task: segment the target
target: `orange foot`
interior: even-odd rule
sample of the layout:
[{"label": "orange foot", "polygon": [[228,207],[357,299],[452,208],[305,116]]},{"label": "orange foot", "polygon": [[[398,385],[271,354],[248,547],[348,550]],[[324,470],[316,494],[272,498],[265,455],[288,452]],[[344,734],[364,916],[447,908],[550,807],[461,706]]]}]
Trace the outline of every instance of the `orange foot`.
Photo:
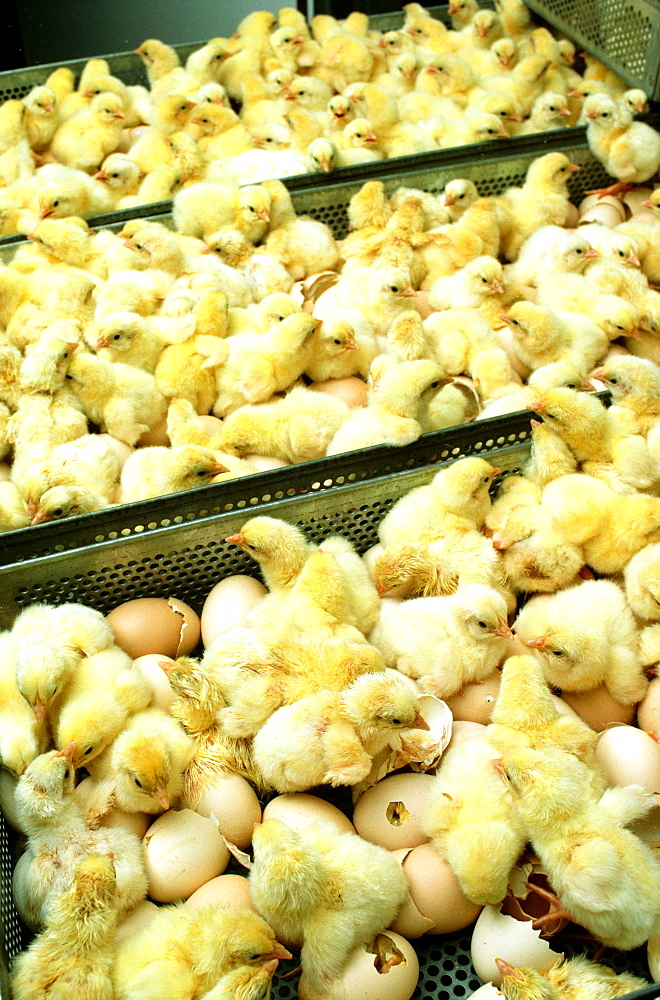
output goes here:
[{"label": "orange foot", "polygon": [[599,189],[593,189],[585,192],[585,195],[596,195],[600,198],[607,196],[618,196],[626,193],[633,189],[635,185],[630,182],[624,182],[620,181],[608,187]]}]

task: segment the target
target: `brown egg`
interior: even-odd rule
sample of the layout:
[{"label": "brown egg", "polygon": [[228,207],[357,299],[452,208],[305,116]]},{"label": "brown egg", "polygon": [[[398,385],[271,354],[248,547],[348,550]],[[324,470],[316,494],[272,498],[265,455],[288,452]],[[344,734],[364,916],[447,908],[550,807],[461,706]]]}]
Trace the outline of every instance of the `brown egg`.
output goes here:
[{"label": "brown egg", "polygon": [[365,407],[367,400],[367,386],[364,380],[355,376],[339,379],[332,379],[321,382],[311,383],[310,388],[320,392],[337,396],[352,407]]},{"label": "brown egg", "polygon": [[605,686],[601,685],[597,688],[584,692],[562,692],[562,700],[584,721],[595,731],[601,731],[614,724],[626,724],[631,723],[635,715],[635,705],[623,705],[614,700]]},{"label": "brown egg", "polygon": [[272,819],[279,819],[295,830],[300,830],[317,821],[330,822],[335,824],[338,832],[355,832],[354,826],[345,814],[336,806],[326,800],[307,793],[287,793],[274,797],[265,807],[263,813],[263,820]]},{"label": "brown egg", "polygon": [[175,694],[170,685],[168,677],[165,671],[161,666],[162,663],[173,667],[175,662],[172,658],[159,654],[148,654],[134,659],[134,665],[142,674],[151,687],[153,692],[150,707],[157,707],[168,713],[175,698]]},{"label": "brown egg", "polygon": [[206,817],[215,816],[221,833],[229,841],[244,850],[251,844],[254,826],[261,822],[261,808],[257,797],[252,787],[244,778],[237,774],[228,774],[228,777],[217,777],[211,786],[207,788],[195,807],[195,811]]},{"label": "brown egg", "polygon": [[223,873],[228,863],[230,855],[214,822],[189,809],[170,810],[157,818],[144,836],[145,864],[149,883],[148,896],[159,902],[173,902],[186,899],[209,880]]},{"label": "brown egg", "polygon": [[257,602],[267,594],[267,590],[262,583],[249,575],[237,574],[225,578],[213,587],[206,598],[201,615],[201,635],[204,646],[208,647],[213,640],[224,631],[236,625],[243,624],[247,616]]},{"label": "brown egg", "polygon": [[579,221],[580,225],[592,222],[599,222],[609,227],[613,227],[624,221],[626,216],[625,207],[621,200],[613,196],[607,195],[601,198],[597,195],[588,195],[582,201],[579,206],[580,217]]},{"label": "brown egg", "polygon": [[330,991],[321,995],[310,989],[303,974],[298,985],[298,1000],[410,1000],[416,988],[419,977],[419,963],[413,947],[400,935],[388,930],[377,935],[373,942],[360,946],[353,951],[341,976],[331,984]]},{"label": "brown egg", "polygon": [[[408,879],[410,895],[419,913],[433,922],[433,926],[425,933],[434,934],[447,934],[461,929],[472,923],[481,911],[482,906],[471,901],[463,893],[457,878],[449,865],[429,842],[413,848],[403,861],[403,869]],[[398,929],[398,922],[394,921],[393,928]]]},{"label": "brown egg", "polygon": [[249,882],[245,876],[233,874],[224,874],[212,879],[204,884],[190,896],[184,904],[187,909],[201,909],[211,906],[221,906],[233,909],[249,909],[257,912],[251,897]]},{"label": "brown egg", "polygon": [[465,684],[461,692],[445,699],[455,720],[460,720],[476,722],[486,725],[489,723],[491,714],[498,694],[501,680],[500,671],[496,671],[480,683]]},{"label": "brown egg", "polygon": [[637,784],[654,793],[660,792],[660,747],[648,734],[632,726],[616,726],[602,733],[596,746],[595,757],[603,769],[609,785],[624,786],[630,784]]},{"label": "brown egg", "polygon": [[421,773],[403,773],[389,776],[365,791],[356,803],[353,818],[353,823],[358,834],[367,840],[391,850],[412,847],[428,842],[429,838],[421,830],[421,818],[426,799],[436,780],[433,776]]},{"label": "brown egg", "polygon": [[114,631],[117,644],[134,659],[150,653],[164,654],[167,658],[190,654],[199,641],[201,629],[200,620],[195,611],[183,602],[175,598],[139,598],[120,605],[106,616]]}]

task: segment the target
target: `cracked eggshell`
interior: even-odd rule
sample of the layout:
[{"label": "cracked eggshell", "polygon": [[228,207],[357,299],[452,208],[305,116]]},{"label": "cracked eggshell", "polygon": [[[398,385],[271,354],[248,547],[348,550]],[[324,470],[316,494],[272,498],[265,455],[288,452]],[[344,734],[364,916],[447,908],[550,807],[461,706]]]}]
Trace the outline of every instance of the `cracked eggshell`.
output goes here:
[{"label": "cracked eggshell", "polygon": [[232,843],[243,850],[251,844],[254,826],[261,822],[261,809],[256,793],[248,781],[238,774],[228,774],[227,777],[218,778],[205,791],[195,806],[195,812],[210,818],[212,813],[216,818],[219,831]]},{"label": "cracked eggshell", "polygon": [[433,776],[421,773],[405,773],[391,775],[365,791],[356,804],[353,816],[353,823],[358,834],[366,840],[392,850],[415,847],[428,842],[429,838],[422,832],[421,821],[424,805],[435,780]]},{"label": "cracked eggshell", "polygon": [[[472,923],[482,910],[482,906],[471,901],[464,894],[456,876],[449,865],[429,842],[416,847],[407,854],[401,865],[408,881],[410,897],[418,913],[432,922],[432,926],[422,933],[428,934],[447,934],[462,929]],[[392,927],[403,933],[397,918]]]},{"label": "cracked eggshell", "polygon": [[[401,936],[389,930],[377,935],[373,942],[359,946],[350,954],[342,975],[332,983],[328,991],[322,995],[310,990],[303,974],[298,987],[298,997],[302,1000],[410,1000],[418,983],[419,975],[419,963],[413,947]],[[385,971],[378,971],[391,962],[391,966]]]},{"label": "cracked eggshell", "polygon": [[486,983],[469,996],[468,1000],[474,1000],[474,998],[478,998],[478,1000],[498,1000],[498,998],[504,998],[504,995],[498,987],[491,983]]},{"label": "cracked eggshell", "polygon": [[168,903],[186,899],[205,883],[223,873],[227,866],[230,854],[222,839],[214,821],[188,809],[170,810],[157,818],[144,836],[145,864],[149,883],[148,896],[157,901]]},{"label": "cracked eggshell", "polygon": [[547,942],[540,937],[540,931],[532,929],[532,921],[519,921],[500,912],[499,907],[488,904],[484,907],[476,922],[472,936],[471,953],[472,961],[476,974],[483,980],[499,986],[502,981],[500,973],[495,962],[496,957],[503,959],[516,968],[525,966],[533,968],[544,975],[563,955],[552,950]]},{"label": "cracked eggshell", "polygon": [[113,609],[106,617],[113,629],[117,645],[134,659],[153,652],[172,658],[191,653],[199,641],[201,629],[199,615],[183,601],[173,598],[141,598],[126,602]]}]

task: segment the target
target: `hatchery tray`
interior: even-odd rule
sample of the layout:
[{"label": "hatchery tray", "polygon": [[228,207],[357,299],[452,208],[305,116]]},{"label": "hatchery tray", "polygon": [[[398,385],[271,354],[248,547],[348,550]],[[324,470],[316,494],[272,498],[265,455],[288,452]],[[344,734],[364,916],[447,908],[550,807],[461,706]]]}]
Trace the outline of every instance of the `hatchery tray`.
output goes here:
[{"label": "hatchery tray", "polygon": [[555,0],[526,0],[528,6],[547,21],[612,69],[633,87],[640,87],[653,99],[660,99],[660,4],[654,0]]},{"label": "hatchery tray", "polygon": [[[89,58],[102,58],[108,62],[111,74],[117,76],[127,85],[139,85],[148,86],[148,80],[143,61],[133,51],[106,54],[91,54],[86,58],[42,64],[0,72],[0,103],[11,98],[15,99],[24,97],[33,87],[43,85],[50,73],[59,67],[67,67],[71,69],[77,81]],[[382,13],[370,16],[370,25],[375,30],[386,31],[398,28],[402,25],[404,17],[403,10]],[[190,54],[206,44],[207,40],[197,42],[173,45],[183,65]],[[427,7],[429,15],[448,22],[447,5]],[[137,46],[144,39],[140,39],[135,42]]]},{"label": "hatchery tray", "polygon": [[[193,523],[170,524],[143,536],[96,543],[76,552],[64,552],[32,560],[17,566],[0,568],[0,627],[8,627],[22,607],[39,600],[55,604],[72,601],[86,604],[105,612],[124,600],[141,596],[176,595],[199,610],[210,588],[225,577],[241,571],[257,575],[257,565],[241,550],[224,542],[224,538],[238,531],[246,519],[245,509],[207,516]],[[411,489],[428,483],[440,466],[461,456],[448,454],[446,461],[323,492],[273,501],[260,507],[260,512],[298,524],[314,542],[335,531],[351,539],[361,553],[377,541],[377,526],[396,500]],[[471,927],[453,934],[429,937],[413,942],[420,959],[420,978],[412,1000],[461,1000],[482,985],[472,969],[470,957]],[[9,960],[25,945],[25,934],[9,893],[11,870],[11,832],[0,816],[0,878],[3,891],[0,912],[5,924],[4,949]],[[505,471],[516,471],[529,454],[529,443],[507,441],[502,446],[488,453],[489,460]],[[646,978],[645,948],[627,954],[608,952],[604,960],[618,971],[628,970]],[[297,996],[296,983],[278,979],[272,991],[276,1000],[288,1000]],[[660,996],[659,983],[629,995],[640,999]],[[3,955],[0,968],[5,978],[0,997],[9,999]]]},{"label": "hatchery tray", "polygon": [[[327,489],[343,482],[365,479],[436,460],[439,453],[456,454],[496,446],[513,434],[518,438],[529,433],[529,416],[521,415],[462,425],[422,436],[415,444],[403,447],[375,447],[288,467],[283,488],[281,470],[158,498],[152,501],[125,505],[59,522],[0,534],[0,565],[20,561],[73,546],[85,545],[106,539],[151,531],[162,525],[220,512],[230,505],[255,506],[274,496]],[[295,209],[327,223],[337,239],[345,237],[348,227],[347,209],[351,198],[368,179],[382,178],[389,196],[402,184],[438,194],[452,178],[465,177],[473,180],[482,195],[499,195],[509,186],[522,184],[531,161],[543,153],[562,150],[582,168],[569,179],[572,201],[579,202],[585,190],[610,182],[604,170],[588,150],[583,129],[572,129],[546,135],[541,148],[535,135],[509,141],[505,155],[488,142],[465,149],[450,150],[349,169],[322,185],[308,176],[287,180]],[[172,227],[169,202],[142,211],[105,216],[102,223],[112,230],[119,230],[128,216],[147,216]],[[0,261],[8,264],[25,237],[10,237],[0,241]]]}]

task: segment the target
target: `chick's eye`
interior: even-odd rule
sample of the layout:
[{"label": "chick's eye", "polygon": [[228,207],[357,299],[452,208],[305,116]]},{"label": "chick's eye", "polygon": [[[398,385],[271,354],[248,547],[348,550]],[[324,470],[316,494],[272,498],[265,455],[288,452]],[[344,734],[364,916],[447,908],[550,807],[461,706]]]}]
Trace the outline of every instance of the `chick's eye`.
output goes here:
[{"label": "chick's eye", "polygon": [[403,724],[403,720],[396,718],[395,718],[391,720],[391,724],[397,726],[401,725]]},{"label": "chick's eye", "polygon": [[335,344],[339,345],[341,344],[341,340],[338,338],[334,338],[333,341]]},{"label": "chick's eye", "polygon": [[56,207],[59,205],[59,199],[53,201],[53,206]]},{"label": "chick's eye", "polygon": [[139,789],[143,789],[143,786],[139,779],[136,776],[134,779],[135,784]]},{"label": "chick's eye", "polygon": [[92,753],[93,749],[94,749],[93,746],[89,746],[84,752],[84,756],[87,756]]},{"label": "chick's eye", "polygon": [[618,384],[618,380],[617,378],[613,376],[614,377],[610,377],[609,382],[612,384]]},{"label": "chick's eye", "polygon": [[[59,517],[63,515],[63,508],[59,507],[55,509],[52,511],[54,517]],[[87,753],[91,752],[89,750],[85,752]]]},{"label": "chick's eye", "polygon": [[121,335],[118,333],[113,336],[113,340],[116,341],[121,339]]},{"label": "chick's eye", "polygon": [[560,657],[564,655],[563,651],[559,650],[552,650],[552,654],[557,657]]},{"label": "chick's eye", "polygon": [[390,291],[394,293],[398,293],[399,292],[399,288],[395,285],[391,285],[390,287]]},{"label": "chick's eye", "polygon": [[478,626],[482,628],[486,628],[487,627],[487,623],[485,621],[481,621],[481,620],[477,622]]},{"label": "chick's eye", "polygon": [[439,387],[440,383],[438,380],[436,380],[430,384],[430,388],[432,388],[434,389]]}]

